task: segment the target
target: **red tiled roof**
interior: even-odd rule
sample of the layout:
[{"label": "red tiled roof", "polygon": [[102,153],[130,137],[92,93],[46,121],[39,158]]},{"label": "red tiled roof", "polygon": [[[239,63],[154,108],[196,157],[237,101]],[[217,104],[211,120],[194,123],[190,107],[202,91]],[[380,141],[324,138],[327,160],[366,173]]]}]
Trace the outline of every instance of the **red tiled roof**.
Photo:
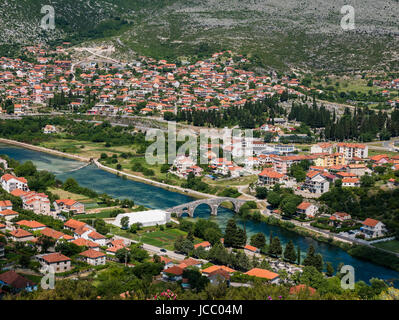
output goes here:
[{"label": "red tiled roof", "polygon": [[301,210],[305,210],[311,206],[311,203],[307,202],[303,202],[297,206],[297,209]]},{"label": "red tiled roof", "polygon": [[81,253],[80,254],[80,255],[85,257],[94,259],[105,256],[106,254],[96,250],[90,249],[85,251]]},{"label": "red tiled roof", "polygon": [[310,295],[312,295],[316,293],[316,290],[313,288],[303,284],[300,284],[296,286],[290,288],[290,294],[296,294],[302,291],[309,291]]},{"label": "red tiled roof", "polygon": [[9,181],[10,179],[14,179],[26,184],[27,182],[27,180],[23,177],[16,177],[10,174],[6,174],[2,176],[1,179],[5,181]]},{"label": "red tiled roof", "polygon": [[102,239],[106,239],[106,237],[95,231],[92,231],[92,232],[88,234],[88,238],[89,237],[96,240]]},{"label": "red tiled roof", "polygon": [[47,262],[50,263],[62,262],[66,261],[70,261],[72,260],[68,257],[60,253],[56,252],[57,253],[52,253],[41,257]]},{"label": "red tiled roof", "polygon": [[176,275],[182,275],[184,270],[180,267],[176,266],[171,266],[173,267],[168,268],[163,271],[164,273],[168,273]]},{"label": "red tiled roof", "polygon": [[237,271],[226,266],[220,266],[214,265],[202,270],[202,273],[207,273],[209,274],[215,271],[216,270],[222,269],[229,273],[233,273]]},{"label": "red tiled roof", "polygon": [[19,213],[9,209],[5,209],[7,210],[0,211],[0,215],[7,216],[16,215],[20,214]]},{"label": "red tiled roof", "polygon": [[[56,203],[59,204],[63,204],[69,206],[71,206],[75,204],[76,202],[77,204],[77,201],[70,199],[59,199],[61,200],[56,200]],[[73,220],[72,218],[71,220]],[[76,221],[75,219],[74,221]]]},{"label": "red tiled roof", "polygon": [[7,272],[0,274],[0,281],[1,281],[7,284],[7,285],[17,289],[24,289],[27,287],[35,285],[35,283],[21,276],[15,272],[13,271],[7,271]]},{"label": "red tiled roof", "polygon": [[203,248],[209,247],[211,246],[210,242],[206,241],[199,243],[194,245],[194,248],[197,249],[199,247],[205,247]]},{"label": "red tiled roof", "polygon": [[98,246],[100,245],[92,241],[81,238],[79,238],[70,242],[73,243],[79,246],[86,246],[92,248],[100,247]]},{"label": "red tiled roof", "polygon": [[12,202],[9,200],[3,200],[5,201],[0,201],[0,207],[8,207],[12,206]]},{"label": "red tiled roof", "polygon": [[72,219],[68,220],[68,221],[64,223],[64,226],[74,229],[77,229],[82,227],[86,225],[86,223]]},{"label": "red tiled roof", "polygon": [[29,232],[23,229],[17,229],[10,232],[10,234],[16,238],[23,238],[27,237],[32,236],[32,233]]},{"label": "red tiled roof", "polygon": [[255,247],[250,245],[247,245],[243,248],[250,251],[255,252],[259,249]]},{"label": "red tiled roof", "polygon": [[245,273],[247,275],[248,275],[271,280],[276,278],[280,276],[276,273],[263,269],[258,268],[254,268]]},{"label": "red tiled roof", "polygon": [[374,219],[368,218],[363,222],[362,223],[362,224],[367,226],[374,227],[381,221],[379,221]]},{"label": "red tiled roof", "polygon": [[22,225],[27,227],[30,228],[36,228],[45,227],[45,225],[40,223],[36,221],[35,221],[22,220],[17,222],[18,225]]},{"label": "red tiled roof", "polygon": [[266,168],[258,175],[261,176],[265,176],[271,178],[280,179],[284,177],[284,174],[279,173],[275,171],[271,170],[267,168]]}]

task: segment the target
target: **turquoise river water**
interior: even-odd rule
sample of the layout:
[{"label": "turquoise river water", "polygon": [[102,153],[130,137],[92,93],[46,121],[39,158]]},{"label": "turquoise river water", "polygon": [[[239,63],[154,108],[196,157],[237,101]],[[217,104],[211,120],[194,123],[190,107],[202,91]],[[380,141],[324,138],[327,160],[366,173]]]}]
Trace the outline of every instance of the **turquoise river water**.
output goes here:
[{"label": "turquoise river water", "polygon": [[[102,170],[92,164],[76,171],[70,171],[83,166],[80,162],[5,144],[0,144],[0,154],[5,154],[21,162],[31,160],[39,170],[46,170],[54,173],[62,181],[69,177],[74,178],[82,186],[87,187],[101,193],[106,193],[113,197],[122,199],[127,198],[132,199],[136,203],[154,209],[164,209],[194,200],[191,197],[139,182],[123,179],[115,175]],[[375,264],[352,257],[343,250],[330,244],[322,243],[310,238],[301,236],[285,229],[263,223],[257,223],[247,220],[246,229],[248,237],[255,233],[263,232],[268,240],[270,232],[279,237],[283,245],[292,239],[296,247],[299,245],[304,258],[310,243],[314,246],[317,252],[322,254],[324,261],[332,263],[335,269],[341,262],[354,267],[356,281],[363,280],[367,282],[374,277],[387,280],[394,281],[395,287],[399,285],[397,272]],[[195,212],[195,217],[211,219],[218,223],[223,230],[228,220],[234,215],[233,211],[220,207],[217,216],[210,216],[210,210],[207,205],[200,205]],[[238,225],[243,226],[243,222],[237,220]]]}]

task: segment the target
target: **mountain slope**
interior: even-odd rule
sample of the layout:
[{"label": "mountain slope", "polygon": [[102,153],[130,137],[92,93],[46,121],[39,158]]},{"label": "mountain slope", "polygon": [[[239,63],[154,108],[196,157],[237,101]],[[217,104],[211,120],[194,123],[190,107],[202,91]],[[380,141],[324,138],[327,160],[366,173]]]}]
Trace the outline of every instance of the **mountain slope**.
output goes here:
[{"label": "mountain slope", "polygon": [[18,43],[24,40],[31,41],[39,39],[65,39],[77,42],[95,38],[108,38],[117,35],[126,48],[130,48],[142,54],[174,60],[178,57],[207,54],[219,49],[231,49],[252,55],[260,66],[269,66],[280,69],[289,67],[319,69],[341,71],[375,68],[393,70],[398,70],[399,32],[397,21],[399,14],[399,4],[397,0],[386,0],[382,6],[380,1],[366,0],[354,0],[356,31],[343,31],[340,27],[340,7],[348,2],[341,0],[254,0],[250,1],[230,0],[140,0],[136,1],[126,0],[58,0],[48,1],[55,7],[57,27],[55,31],[41,31],[39,25],[41,17],[40,11],[41,1],[31,0],[8,1],[0,4],[0,19],[7,22],[4,29],[0,31],[0,37],[4,43]]}]

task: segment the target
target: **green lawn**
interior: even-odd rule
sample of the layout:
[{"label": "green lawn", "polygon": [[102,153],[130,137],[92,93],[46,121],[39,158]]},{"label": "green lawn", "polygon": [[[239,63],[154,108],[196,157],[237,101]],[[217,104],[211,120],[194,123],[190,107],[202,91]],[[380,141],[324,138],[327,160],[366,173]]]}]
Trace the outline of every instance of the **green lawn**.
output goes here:
[{"label": "green lawn", "polygon": [[86,214],[82,214],[74,216],[74,219],[79,219],[96,218],[111,218],[111,214],[114,210],[118,210],[116,209],[113,209],[109,210],[104,210],[98,213]]},{"label": "green lawn", "polygon": [[127,231],[111,225],[111,233],[128,238],[133,240],[138,241],[155,246],[164,248],[169,250],[173,250],[174,248],[173,244],[179,236],[186,236],[187,234],[186,232],[178,229],[167,229],[166,227],[164,231],[158,230],[148,232],[144,229],[135,234],[131,233]]},{"label": "green lawn", "polygon": [[187,233],[178,229],[166,229],[163,231],[156,231],[149,233],[144,234],[141,236],[141,240],[144,244],[145,243],[159,247],[161,247],[165,248],[169,250],[173,250],[174,249],[173,245],[179,236],[186,236]]},{"label": "green lawn", "polygon": [[392,241],[382,242],[374,244],[375,247],[391,251],[397,253],[399,253],[399,240],[390,240]]}]

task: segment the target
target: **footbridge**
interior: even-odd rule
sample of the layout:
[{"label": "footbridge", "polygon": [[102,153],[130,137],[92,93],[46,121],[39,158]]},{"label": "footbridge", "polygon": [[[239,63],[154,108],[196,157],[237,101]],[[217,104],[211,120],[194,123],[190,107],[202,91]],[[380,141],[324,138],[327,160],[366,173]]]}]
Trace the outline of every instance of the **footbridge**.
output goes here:
[{"label": "footbridge", "polygon": [[249,200],[243,200],[234,198],[226,197],[218,197],[216,198],[211,198],[198,200],[187,203],[170,208],[165,210],[170,213],[176,213],[177,217],[180,217],[183,213],[187,213],[190,217],[194,217],[194,212],[197,207],[202,204],[206,204],[210,207],[211,211],[211,215],[217,215],[218,209],[221,204],[225,202],[230,202],[233,206],[233,210],[238,213],[242,205]]}]

